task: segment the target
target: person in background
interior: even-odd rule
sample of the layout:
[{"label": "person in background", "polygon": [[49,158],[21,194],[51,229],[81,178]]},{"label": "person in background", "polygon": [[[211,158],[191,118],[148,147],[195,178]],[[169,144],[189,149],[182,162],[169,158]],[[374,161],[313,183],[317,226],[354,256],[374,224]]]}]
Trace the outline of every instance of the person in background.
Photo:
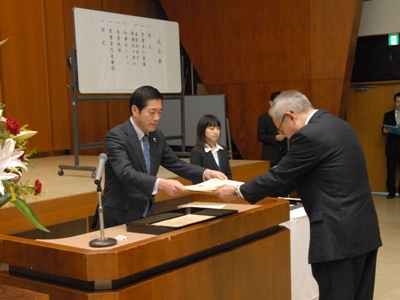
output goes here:
[{"label": "person in background", "polygon": [[[221,172],[186,163],[178,157],[168,145],[162,132],[156,128],[161,116],[163,105],[163,96],[156,88],[149,86],[142,86],[135,90],[130,98],[129,108],[131,116],[126,122],[115,127],[106,134],[105,141],[105,152],[108,158],[105,164],[105,185],[103,198],[104,228],[127,223],[132,220],[148,216],[153,213],[154,195],[160,190],[164,190],[169,196],[176,196],[188,189],[177,180],[160,178],[157,175],[160,165],[172,172],[191,181],[201,181],[213,178],[224,179],[228,178]],[[99,229],[98,209],[97,210],[91,227]]]},{"label": "person in background", "polygon": [[284,189],[297,191],[310,222],[309,262],[311,265],[312,273],[319,286],[319,300],[351,299],[356,300],[372,300],[374,292],[377,252],[382,243],[377,215],[370,187],[364,154],[356,133],[348,123],[322,109],[315,109],[305,95],[297,91],[284,91],[274,101],[270,113],[277,128],[287,136],[290,141],[290,147],[286,156],[273,168],[267,173],[257,177],[241,185],[234,186],[224,185],[218,188],[213,194],[226,201],[232,201],[240,197],[253,204],[264,198]]},{"label": "person in background", "polygon": [[[197,132],[196,145],[190,152],[190,163],[213,170],[218,170],[225,174],[228,179],[232,180],[232,174],[229,161],[229,157],[227,149],[217,143],[221,132],[221,124],[217,117],[209,114],[206,114],[199,119],[197,127]],[[196,179],[193,183],[194,184],[200,183]]]},{"label": "person in background", "polygon": [[[270,167],[276,166],[283,156],[287,154],[288,142],[286,136],[280,132],[278,130],[273,122],[271,117],[268,112],[259,116],[258,121],[257,140],[263,143],[261,156],[261,160],[270,160]],[[270,106],[272,106],[274,99],[281,93],[278,91],[271,94],[269,102]]]},{"label": "person in background", "polygon": [[[387,171],[386,183],[386,187],[388,192],[387,198],[391,199],[395,197],[396,191],[398,191],[400,196],[400,186],[396,187],[396,171],[400,164],[400,135],[391,132],[382,125],[381,131],[383,135],[387,135],[386,146],[385,150]],[[400,127],[400,92],[394,95],[394,101],[395,109],[385,113],[384,116],[383,125],[389,125],[393,126]]]}]

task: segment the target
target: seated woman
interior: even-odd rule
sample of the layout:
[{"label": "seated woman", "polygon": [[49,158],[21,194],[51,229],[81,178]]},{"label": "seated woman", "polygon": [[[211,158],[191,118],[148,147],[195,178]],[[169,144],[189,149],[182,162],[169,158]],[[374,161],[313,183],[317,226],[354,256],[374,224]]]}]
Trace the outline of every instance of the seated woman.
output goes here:
[{"label": "seated woman", "polygon": [[[199,119],[197,127],[197,134],[196,145],[190,152],[190,163],[214,170],[218,170],[222,172],[232,181],[232,174],[229,162],[229,158],[227,149],[216,142],[220,138],[221,124],[217,117],[207,114]],[[201,182],[192,182],[196,184]]]}]

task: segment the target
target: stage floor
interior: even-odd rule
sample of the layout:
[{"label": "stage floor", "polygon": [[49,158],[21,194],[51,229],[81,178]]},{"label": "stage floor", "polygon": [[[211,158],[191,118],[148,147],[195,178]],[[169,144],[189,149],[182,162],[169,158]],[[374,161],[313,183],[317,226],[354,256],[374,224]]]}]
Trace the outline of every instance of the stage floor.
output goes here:
[{"label": "stage floor", "polygon": [[[38,198],[38,200],[44,200],[96,191],[97,186],[94,182],[91,171],[71,170],[64,170],[64,174],[62,176],[58,175],[59,165],[74,166],[74,155],[65,155],[63,156],[57,156],[42,158],[31,158],[30,161],[35,170],[23,171],[23,174],[21,178],[22,181],[27,180],[33,181],[38,179],[42,182],[45,193]],[[79,166],[88,166],[97,168],[98,162],[98,156],[79,156]]]}]

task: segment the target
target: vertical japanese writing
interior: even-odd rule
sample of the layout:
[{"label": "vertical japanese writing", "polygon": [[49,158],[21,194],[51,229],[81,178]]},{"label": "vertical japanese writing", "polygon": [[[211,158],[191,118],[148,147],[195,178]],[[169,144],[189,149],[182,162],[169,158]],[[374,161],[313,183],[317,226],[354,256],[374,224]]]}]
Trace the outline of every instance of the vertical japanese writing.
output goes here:
[{"label": "vertical japanese writing", "polygon": [[96,39],[98,46],[96,56],[98,71],[99,69],[99,88],[103,87],[108,89],[114,86],[122,86],[129,89],[134,85],[147,84],[154,81],[155,77],[165,78],[161,82],[166,85],[166,69],[164,37],[164,28],[162,22],[156,23],[152,20],[141,18],[127,18],[123,19],[106,14],[96,18]]}]

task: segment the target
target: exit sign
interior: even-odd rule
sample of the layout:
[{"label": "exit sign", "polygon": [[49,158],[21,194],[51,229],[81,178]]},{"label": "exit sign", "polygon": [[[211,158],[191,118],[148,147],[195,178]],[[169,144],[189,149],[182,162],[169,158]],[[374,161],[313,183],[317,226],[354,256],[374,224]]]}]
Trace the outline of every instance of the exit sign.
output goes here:
[{"label": "exit sign", "polygon": [[391,46],[395,46],[399,45],[399,35],[398,33],[396,34],[389,34],[388,37],[388,45]]}]

